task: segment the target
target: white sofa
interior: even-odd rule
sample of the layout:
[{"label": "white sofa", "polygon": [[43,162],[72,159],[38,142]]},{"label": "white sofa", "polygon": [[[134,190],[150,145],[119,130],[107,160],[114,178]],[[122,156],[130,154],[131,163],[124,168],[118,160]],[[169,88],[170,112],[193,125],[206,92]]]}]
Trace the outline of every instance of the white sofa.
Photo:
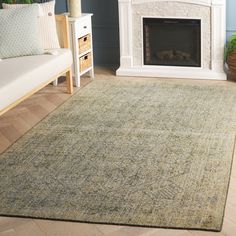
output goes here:
[{"label": "white sofa", "polygon": [[69,48],[68,25],[68,20],[66,16],[59,15],[61,16],[56,16],[60,45],[65,48],[58,49],[53,53],[56,55],[49,55],[47,54],[35,56],[30,56],[7,59],[0,61],[0,115],[4,113],[48,84],[57,79],[60,75],[66,74],[67,82],[67,89],[68,93],[73,93],[73,85],[71,73],[72,57],[71,52]]}]

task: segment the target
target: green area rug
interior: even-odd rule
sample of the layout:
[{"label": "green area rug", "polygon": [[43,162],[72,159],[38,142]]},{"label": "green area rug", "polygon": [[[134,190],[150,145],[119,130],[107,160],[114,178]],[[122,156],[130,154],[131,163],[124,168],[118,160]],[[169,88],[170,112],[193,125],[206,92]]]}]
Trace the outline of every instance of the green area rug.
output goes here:
[{"label": "green area rug", "polygon": [[84,88],[19,140],[0,157],[0,215],[29,217],[103,223],[177,228],[200,229],[219,231],[222,225],[234,148],[236,125],[236,87],[209,85],[200,82],[195,85],[170,81],[131,81],[118,79],[95,81]]}]

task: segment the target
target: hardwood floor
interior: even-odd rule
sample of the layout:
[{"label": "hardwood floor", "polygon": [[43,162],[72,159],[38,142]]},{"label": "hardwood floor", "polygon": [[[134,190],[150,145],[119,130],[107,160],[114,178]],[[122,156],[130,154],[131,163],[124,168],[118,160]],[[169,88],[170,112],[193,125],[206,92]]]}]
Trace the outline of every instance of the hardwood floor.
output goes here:
[{"label": "hardwood floor", "polygon": [[[234,161],[233,165],[224,221],[222,232],[218,233],[213,232],[182,230],[159,229],[136,227],[132,227],[76,223],[57,221],[40,220],[5,217],[0,217],[0,236],[104,236],[102,235],[111,236],[215,236],[236,236],[236,161]],[[65,83],[61,83],[57,88],[50,85],[45,88],[2,116],[0,118],[0,153],[2,152],[24,134],[51,112],[59,106],[71,96],[71,95],[65,93],[66,86]],[[114,71],[100,68],[96,68],[96,79],[115,79]],[[225,84],[231,86],[236,86],[236,83],[231,82],[213,81],[190,81],[182,80],[186,83],[216,83]],[[84,86],[91,81],[86,77],[82,79],[82,86]],[[80,92],[76,88],[74,92]],[[183,81],[177,80],[181,83]]]}]

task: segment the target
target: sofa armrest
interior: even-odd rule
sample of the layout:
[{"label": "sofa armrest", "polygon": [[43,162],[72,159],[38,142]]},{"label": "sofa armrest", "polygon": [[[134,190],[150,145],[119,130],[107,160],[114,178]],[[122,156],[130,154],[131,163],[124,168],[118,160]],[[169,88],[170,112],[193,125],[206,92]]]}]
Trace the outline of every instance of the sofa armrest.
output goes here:
[{"label": "sofa armrest", "polygon": [[63,48],[70,48],[69,30],[68,17],[67,15],[66,15],[56,15],[55,18],[56,20],[57,30],[60,46]]}]

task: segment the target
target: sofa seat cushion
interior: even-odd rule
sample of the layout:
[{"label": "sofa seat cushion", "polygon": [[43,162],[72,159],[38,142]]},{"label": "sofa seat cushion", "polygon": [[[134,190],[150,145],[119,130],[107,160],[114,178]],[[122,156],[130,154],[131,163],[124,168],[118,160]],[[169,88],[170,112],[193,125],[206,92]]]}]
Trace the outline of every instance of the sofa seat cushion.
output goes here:
[{"label": "sofa seat cushion", "polygon": [[64,71],[72,65],[72,55],[70,49],[56,49],[56,53],[53,55],[43,55],[20,57],[16,58],[6,59],[0,61],[0,111],[15,102],[19,99],[23,97],[28,93],[38,87],[44,84],[48,81]]}]

